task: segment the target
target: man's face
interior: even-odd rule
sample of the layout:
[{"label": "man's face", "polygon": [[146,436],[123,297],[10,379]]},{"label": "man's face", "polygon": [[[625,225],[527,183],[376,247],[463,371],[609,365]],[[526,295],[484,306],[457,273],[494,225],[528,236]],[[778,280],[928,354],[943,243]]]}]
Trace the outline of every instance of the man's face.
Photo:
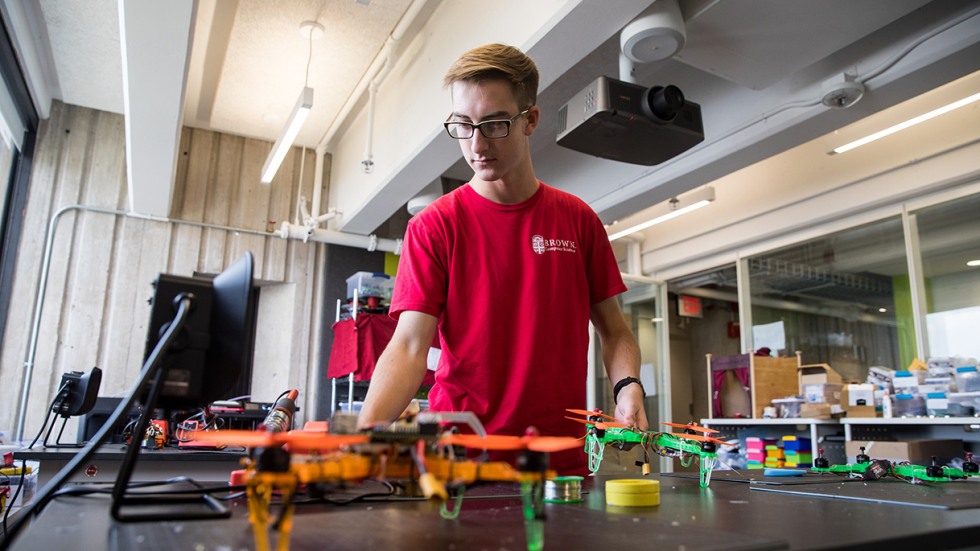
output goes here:
[{"label": "man's face", "polygon": [[[529,154],[528,139],[536,126],[538,110],[535,108],[511,122],[509,135],[503,138],[489,139],[483,136],[480,130],[476,130],[471,138],[458,140],[464,157],[478,179],[489,182],[505,179],[524,163]],[[476,82],[468,81],[458,81],[452,84],[453,113],[451,120],[474,123],[478,123],[488,120],[509,120],[521,111],[509,83],[504,80],[496,79]]]}]

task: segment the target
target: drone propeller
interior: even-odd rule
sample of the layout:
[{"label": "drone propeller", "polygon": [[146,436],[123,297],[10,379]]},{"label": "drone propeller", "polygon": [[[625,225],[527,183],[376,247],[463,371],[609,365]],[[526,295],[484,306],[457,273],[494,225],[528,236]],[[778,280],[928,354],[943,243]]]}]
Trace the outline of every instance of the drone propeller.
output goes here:
[{"label": "drone propeller", "polygon": [[599,409],[594,410],[570,409],[566,409],[567,412],[585,416],[589,417],[594,416],[607,419],[614,421],[618,421],[618,419],[612,416],[602,413]]},{"label": "drone propeller", "polygon": [[250,447],[272,447],[286,444],[307,450],[330,451],[336,450],[346,446],[369,442],[369,435],[337,435],[321,433],[301,432],[277,432],[273,433],[260,431],[233,430],[223,431],[197,431],[189,434],[189,439],[195,441],[204,441],[227,445]]},{"label": "drone propeller", "polygon": [[444,441],[450,444],[474,449],[489,450],[519,450],[526,449],[541,452],[553,452],[576,448],[582,445],[578,438],[570,437],[551,437],[547,436],[529,437],[524,437],[500,435],[488,435],[484,437],[473,434],[451,434],[444,437]]},{"label": "drone propeller", "polygon": [[718,430],[712,429],[698,425],[695,423],[680,424],[682,423],[661,422],[663,425],[695,431],[707,434],[711,434],[719,432]]},{"label": "drone propeller", "polygon": [[668,433],[673,436],[684,439],[702,442],[711,442],[720,445],[731,446],[732,444],[714,437],[702,435],[686,433]]},{"label": "drone propeller", "polygon": [[601,421],[595,421],[595,422],[577,418],[566,416],[565,418],[570,420],[584,424],[590,424],[594,425],[597,429],[602,430],[609,428],[626,428],[631,426],[630,424],[618,422],[614,423],[609,423]]}]

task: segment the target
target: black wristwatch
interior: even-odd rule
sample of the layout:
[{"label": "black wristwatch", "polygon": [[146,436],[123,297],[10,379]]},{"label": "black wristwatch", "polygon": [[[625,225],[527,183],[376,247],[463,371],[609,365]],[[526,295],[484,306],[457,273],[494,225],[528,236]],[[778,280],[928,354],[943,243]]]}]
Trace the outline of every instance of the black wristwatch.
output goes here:
[{"label": "black wristwatch", "polygon": [[642,392],[643,388],[641,381],[635,377],[629,376],[622,379],[615,384],[613,391],[614,399],[614,403],[618,403],[618,395],[623,388],[630,384],[634,383],[640,385]]}]

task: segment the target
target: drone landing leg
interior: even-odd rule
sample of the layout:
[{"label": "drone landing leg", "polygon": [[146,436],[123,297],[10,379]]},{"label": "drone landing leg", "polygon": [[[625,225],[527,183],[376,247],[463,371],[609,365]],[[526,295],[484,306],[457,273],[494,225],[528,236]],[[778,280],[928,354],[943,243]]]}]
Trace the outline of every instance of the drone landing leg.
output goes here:
[{"label": "drone landing leg", "polygon": [[588,465],[589,471],[593,473],[597,472],[602,462],[605,445],[601,443],[591,435],[587,437],[588,459]]},{"label": "drone landing leg", "polygon": [[533,479],[521,481],[521,491],[526,530],[527,543],[528,551],[541,551],[544,546],[544,479]]},{"label": "drone landing leg", "polygon": [[291,532],[293,524],[293,514],[295,507],[293,498],[296,487],[295,485],[290,485],[283,490],[283,496],[284,508],[282,512],[280,520],[277,524],[279,535],[277,551],[288,551],[289,549]]},{"label": "drone landing leg", "polygon": [[292,498],[297,487],[297,480],[288,473],[256,473],[248,483],[247,491],[249,512],[249,520],[252,526],[256,544],[256,551],[271,551],[269,533],[270,511],[272,496],[275,489],[280,488],[282,492],[283,509],[280,518],[277,522],[275,527],[280,533],[277,546],[277,551],[288,551],[292,524],[292,514],[295,506],[292,502]]},{"label": "drone landing leg", "polygon": [[704,488],[708,487],[713,470],[717,463],[717,457],[704,457],[701,459],[700,472],[700,486]]},{"label": "drone landing leg", "polygon": [[256,545],[256,551],[269,551],[270,547],[268,534],[269,512],[269,507],[271,502],[272,486],[266,483],[252,480],[249,484],[247,490],[249,513],[249,520],[252,527]]},{"label": "drone landing leg", "polygon": [[449,500],[443,501],[440,510],[440,515],[443,519],[450,520],[457,519],[461,509],[465,490],[465,486],[460,486],[456,494],[453,510],[449,510],[447,506]]}]

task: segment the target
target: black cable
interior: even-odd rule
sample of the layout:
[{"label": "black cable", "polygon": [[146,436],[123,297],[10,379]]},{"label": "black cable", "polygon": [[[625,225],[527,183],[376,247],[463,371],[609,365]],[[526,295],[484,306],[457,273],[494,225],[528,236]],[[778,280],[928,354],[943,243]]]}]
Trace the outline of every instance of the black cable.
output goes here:
[{"label": "black cable", "polygon": [[8,505],[5,509],[3,517],[3,525],[4,537],[8,532],[8,518],[14,503],[24,487],[26,475],[26,464],[27,460],[22,460],[20,479],[18,487],[14,494],[10,497]]}]

